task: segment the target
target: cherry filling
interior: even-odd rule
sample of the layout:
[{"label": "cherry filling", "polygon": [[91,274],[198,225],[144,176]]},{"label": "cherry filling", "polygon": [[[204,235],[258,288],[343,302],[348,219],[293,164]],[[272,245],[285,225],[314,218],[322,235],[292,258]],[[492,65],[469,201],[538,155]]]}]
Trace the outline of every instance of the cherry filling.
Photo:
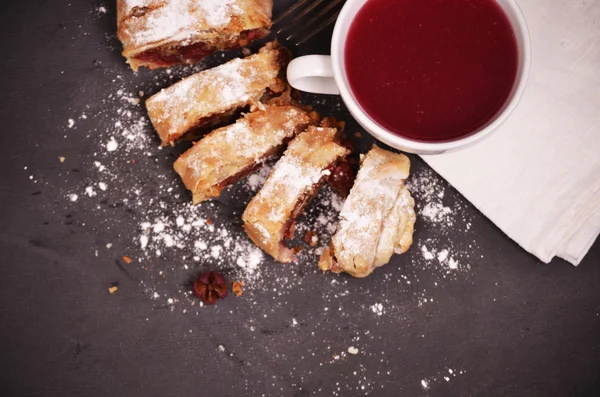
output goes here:
[{"label": "cherry filling", "polygon": [[182,63],[193,63],[198,62],[217,51],[224,50],[236,49],[246,45],[252,41],[263,37],[269,32],[263,29],[256,29],[252,30],[243,31],[234,41],[217,43],[211,45],[201,42],[186,45],[172,46],[169,45],[147,50],[135,56],[136,60],[155,64],[155,65],[164,67]]},{"label": "cherry filling", "polygon": [[353,185],[357,172],[351,161],[344,159],[329,167],[328,169],[331,173],[331,174],[327,182],[331,188],[343,197],[347,197]]}]

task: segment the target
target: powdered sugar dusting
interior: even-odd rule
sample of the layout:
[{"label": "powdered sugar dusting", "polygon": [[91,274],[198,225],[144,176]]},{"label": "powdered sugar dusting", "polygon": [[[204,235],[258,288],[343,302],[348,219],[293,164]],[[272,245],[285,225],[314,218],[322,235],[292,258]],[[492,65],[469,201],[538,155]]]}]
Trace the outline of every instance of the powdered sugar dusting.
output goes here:
[{"label": "powdered sugar dusting", "polygon": [[[194,73],[198,68],[187,67],[163,71],[147,85],[128,87],[120,75],[111,77],[112,91],[101,104],[101,108],[87,107],[85,120],[79,113],[71,118],[79,120],[77,134],[81,135],[84,128],[91,128],[86,138],[97,145],[97,149],[88,159],[91,175],[79,186],[63,193],[66,202],[82,205],[92,204],[99,218],[99,224],[110,237],[119,226],[129,229],[133,218],[138,226],[130,235],[130,254],[143,272],[140,282],[151,297],[155,291],[162,299],[173,298],[172,308],[184,301],[194,302],[187,287],[174,287],[182,277],[186,280],[200,270],[210,268],[225,271],[228,278],[245,282],[244,295],[249,299],[259,293],[266,280],[277,285],[277,294],[289,294],[295,289],[285,289],[286,285],[301,285],[304,278],[295,273],[295,267],[283,267],[272,264],[272,259],[256,248],[246,236],[241,227],[226,221],[211,223],[207,220],[222,217],[222,208],[218,202],[210,202],[194,207],[189,204],[190,196],[172,170],[173,159],[169,149],[161,149],[144,110],[143,98],[177,78],[177,73]],[[405,264],[397,268],[401,275],[396,280],[393,264],[380,270],[391,282],[409,285],[419,281],[410,268],[419,269],[439,275],[438,282],[468,276],[471,260],[477,247],[464,247],[453,242],[457,228],[467,233],[471,219],[462,218],[460,206],[445,204],[444,186],[432,171],[420,169],[407,180],[420,211],[429,203],[440,204],[453,210],[445,215],[452,217],[453,228],[420,215],[414,245],[406,254],[393,260]],[[298,222],[296,235],[301,240],[307,231],[314,232],[318,241],[316,248],[301,243],[304,248],[298,255],[304,273],[319,273],[316,264],[321,253],[338,226],[338,217],[345,200],[324,186]],[[232,219],[239,219],[252,194],[263,185],[273,166],[271,161],[227,192],[219,199],[239,207]],[[383,318],[398,313],[396,304],[382,296],[379,302],[386,309],[373,314]],[[120,222],[109,215],[122,206],[131,209],[131,214]],[[330,293],[334,296],[352,293],[343,283],[336,282]],[[422,289],[413,301],[418,305],[427,298],[427,289]],[[118,149],[110,153],[105,146],[114,139]],[[426,246],[433,258],[422,256],[422,245]],[[423,235],[424,229],[433,229]],[[371,312],[370,305],[363,309]],[[444,259],[444,250],[449,251]]]},{"label": "powdered sugar dusting", "polygon": [[108,152],[112,152],[118,149],[118,143],[113,136],[112,136],[106,145],[106,149]]},{"label": "powdered sugar dusting", "polygon": [[272,165],[265,165],[260,168],[258,172],[253,174],[248,177],[247,186],[249,190],[254,192],[258,190],[264,183],[272,170]]},{"label": "powdered sugar dusting", "polygon": [[220,30],[230,25],[233,18],[241,18],[245,16],[245,10],[239,5],[243,4],[243,0],[172,0],[161,2],[158,7],[156,0],[125,0],[125,14],[130,16],[125,25],[127,32],[133,43],[140,46],[146,44],[161,42],[191,41],[211,30]]},{"label": "powdered sugar dusting", "polygon": [[380,316],[384,314],[385,313],[383,305],[381,303],[377,303],[370,306],[371,311],[377,315]]},{"label": "powdered sugar dusting", "polygon": [[161,91],[149,99],[146,104],[157,128],[162,135],[172,135],[176,138],[195,126],[199,117],[207,117],[244,106],[251,100],[257,100],[276,79],[279,71],[274,65],[277,51],[263,49],[259,53],[242,59],[238,58],[214,68],[193,75]]},{"label": "powdered sugar dusting", "polygon": [[[262,202],[271,202],[273,197],[278,194],[278,202],[284,203],[284,205],[269,205],[271,211],[264,215],[272,222],[284,222],[287,218],[290,207],[294,205],[296,201],[306,190],[310,189],[319,182],[324,175],[329,172],[318,166],[303,163],[293,156],[287,156],[278,162],[257,196],[257,203]],[[281,189],[280,186],[285,186],[285,189]]]},{"label": "powdered sugar dusting", "polygon": [[[399,165],[408,160],[402,155],[394,155],[379,149],[373,149],[367,154],[362,163],[349,197],[342,208],[340,215],[340,223],[336,234],[333,239],[333,245],[336,257],[343,267],[348,266],[358,261],[364,266],[374,267],[377,254],[381,250],[393,249],[395,241],[389,241],[390,247],[380,247],[378,243],[395,233],[388,233],[386,218],[393,218],[390,214],[395,206],[401,211],[401,204],[408,205],[408,201],[398,201],[407,175],[406,169]],[[397,173],[387,172],[383,175],[385,167],[389,168],[391,163],[397,167]],[[389,225],[388,229],[393,227],[395,232],[396,225]],[[396,215],[401,215],[399,210]]]},{"label": "powdered sugar dusting", "polygon": [[237,15],[243,12],[238,5],[236,0],[204,0],[198,3],[200,7],[204,12],[206,20],[209,26],[216,27],[221,27],[229,24],[233,15]]},{"label": "powdered sugar dusting", "polygon": [[[243,370],[261,367],[260,351],[275,359],[294,360],[295,365],[284,374],[298,386],[312,383],[311,395],[412,395],[447,392],[449,384],[462,373],[463,357],[448,355],[420,363],[419,376],[400,383],[394,362],[407,342],[427,346],[435,342],[425,328],[428,320],[439,315],[454,299],[450,296],[458,287],[470,285],[483,261],[475,239],[484,221],[454,190],[415,157],[409,183],[419,213],[412,247],[405,254],[393,257],[391,262],[364,280],[319,271],[315,265],[338,225],[338,214],[345,200],[324,186],[298,221],[296,239],[300,241],[308,230],[319,236],[316,248],[302,243],[297,263],[282,266],[254,246],[243,232],[240,219],[246,205],[268,175],[269,164],[223,193],[221,198],[192,208],[190,195],[172,169],[173,162],[187,146],[159,149],[159,141],[144,111],[144,99],[186,75],[196,72],[205,65],[152,72],[143,71],[133,78],[125,65],[103,67],[91,70],[92,78],[83,81],[85,92],[107,92],[101,100],[81,101],[59,118],[58,127],[66,145],[81,139],[86,141],[82,153],[57,152],[47,170],[27,163],[22,175],[36,190],[45,184],[47,221],[68,224],[65,228],[90,235],[89,264],[83,259],[80,264],[82,272],[89,272],[88,266],[107,269],[100,282],[119,282],[119,294],[129,293],[134,309],[145,316],[148,324],[166,319],[160,309],[172,311],[175,333],[183,323],[185,338],[219,330],[215,324],[233,324],[245,349]],[[232,295],[212,306],[205,306],[191,294],[193,279],[208,269],[222,272],[229,281],[244,281],[242,297]],[[235,339],[214,340],[214,350],[225,357],[241,352]],[[451,209],[438,221],[421,213],[427,205]],[[398,330],[395,355],[386,347],[390,339],[383,330]],[[318,385],[314,382],[316,371],[327,371],[330,380]],[[275,395],[281,394],[279,374],[274,387],[262,392]],[[113,137],[118,144],[117,150],[108,153],[105,146]],[[340,103],[338,98],[318,99],[318,103]],[[422,245],[431,255],[424,259]],[[121,259],[125,255],[133,260],[127,264]],[[68,118],[77,121],[69,130]],[[67,154],[65,163],[55,160]],[[249,387],[246,395],[257,394]],[[423,392],[421,380],[429,387]],[[96,195],[86,193],[90,186]],[[183,315],[199,319],[182,319]],[[44,173],[53,175],[45,180]]]},{"label": "powdered sugar dusting", "polygon": [[[165,2],[158,8],[153,0],[126,0],[128,15],[135,8],[138,10],[144,9],[149,11],[144,13],[143,19],[133,16],[133,21],[132,26],[128,26],[127,31],[133,42],[137,45],[158,42],[164,40],[182,40],[189,36],[193,29],[194,25],[198,23],[198,19],[193,10],[193,6],[196,2],[192,0],[173,0]],[[145,8],[153,5],[153,8]]]},{"label": "powdered sugar dusting", "polygon": [[[293,136],[299,125],[305,125],[308,121],[308,117],[305,113],[302,117],[300,110],[292,107],[268,107],[267,109],[254,112],[239,119],[232,125],[216,130],[195,144],[182,158],[178,163],[178,167],[189,172],[186,183],[196,186],[196,191],[203,194],[202,189],[209,189],[247,169],[255,166],[265,160],[274,150],[283,144],[284,140]],[[257,184],[256,176],[252,176],[253,183]]]},{"label": "powdered sugar dusting", "polygon": [[430,202],[425,205],[420,214],[432,222],[437,223],[443,223],[447,226],[452,226],[452,209],[438,202]]}]

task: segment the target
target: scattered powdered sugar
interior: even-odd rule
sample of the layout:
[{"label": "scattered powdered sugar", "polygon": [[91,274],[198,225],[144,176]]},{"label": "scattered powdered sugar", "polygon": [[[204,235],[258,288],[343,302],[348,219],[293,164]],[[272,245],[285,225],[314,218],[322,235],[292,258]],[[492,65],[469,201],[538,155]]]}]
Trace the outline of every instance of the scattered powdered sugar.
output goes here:
[{"label": "scattered powdered sugar", "polygon": [[159,257],[177,252],[183,253],[185,258],[195,262],[206,262],[217,268],[235,264],[235,268],[231,269],[229,276],[242,281],[251,289],[260,286],[263,267],[264,253],[250,242],[241,230],[232,230],[227,226],[218,226],[209,216],[205,216],[200,206],[194,206],[190,203],[177,205],[165,211],[167,204],[158,202],[158,211],[150,210],[148,214],[150,217],[140,223],[139,227],[141,235],[137,238],[144,257],[148,258]]},{"label": "scattered powdered sugar", "polygon": [[439,270],[442,278],[455,277],[458,273],[467,274],[471,271],[470,261],[482,257],[477,253],[478,249],[475,235],[470,232],[472,221],[466,210],[466,201],[460,197],[447,197],[446,190],[446,183],[430,169],[423,169],[417,174],[412,176],[408,179],[407,184],[415,199],[418,216],[416,229],[422,228],[425,233],[429,232],[430,237],[423,237],[415,241],[420,253],[417,263],[429,270]]},{"label": "scattered powdered sugar", "polygon": [[[85,231],[93,233],[99,244],[89,248],[90,256],[111,266],[125,255],[133,261],[123,266],[119,289],[137,288],[151,300],[154,309],[164,309],[189,315],[218,316],[228,322],[233,316],[249,338],[260,338],[275,332],[290,334],[289,346],[297,347],[296,334],[308,335],[328,347],[298,349],[298,362],[306,364],[305,357],[320,357],[320,366],[337,365],[352,360],[353,370],[341,374],[336,371],[332,381],[333,395],[381,395],[393,393],[388,389],[378,391],[398,374],[380,369],[391,365],[385,352],[374,351],[382,342],[374,325],[393,324],[424,314],[434,305],[439,305],[443,284],[468,280],[480,254],[475,240],[476,220],[466,214],[466,203],[438,176],[415,159],[412,175],[408,180],[418,214],[413,245],[406,254],[393,256],[390,263],[365,280],[356,280],[346,275],[323,274],[317,267],[318,258],[336,230],[340,211],[345,201],[325,185],[297,222],[296,240],[302,248],[296,264],[280,265],[251,243],[243,231],[241,215],[250,199],[264,183],[273,166],[272,161],[223,193],[219,199],[194,206],[190,205],[191,197],[172,168],[173,162],[186,148],[186,143],[163,149],[143,107],[145,98],[206,66],[202,65],[141,73],[132,78],[125,68],[99,70],[93,84],[103,83],[110,92],[101,101],[83,105],[72,114],[73,127],[60,123],[65,139],[85,137],[91,150],[81,154],[79,165],[71,155],[62,165],[65,185],[55,187],[66,215],[78,210],[86,213]],[[205,306],[192,295],[193,279],[207,270],[220,271],[230,281],[243,281],[243,296],[232,295],[212,306]],[[450,382],[461,370],[445,369],[432,376],[414,378],[413,386],[435,390],[436,384]],[[304,370],[299,365],[289,372],[294,379],[310,379],[314,367]],[[315,233],[318,243],[313,248],[301,241],[307,232]],[[275,357],[287,358],[281,346],[266,346],[267,351]],[[346,320],[352,327],[341,334],[338,319]],[[352,328],[354,317],[376,321],[361,321],[361,328]],[[317,301],[308,311],[296,302]],[[225,354],[230,354],[228,343],[215,346]],[[77,178],[65,171],[73,167],[81,169]],[[319,312],[332,321],[318,321]],[[114,151],[108,151],[110,141],[117,143]],[[38,174],[38,170],[25,170],[27,177],[33,173]],[[248,354],[248,366],[257,363]],[[314,394],[324,394],[325,385]],[[370,365],[381,360],[381,367]]]},{"label": "scattered powdered sugar", "polygon": [[90,197],[92,197],[96,195],[96,193],[93,188],[94,187],[89,186],[85,188],[85,190],[86,194]]},{"label": "scattered powdered sugar", "polygon": [[423,258],[427,260],[431,260],[434,259],[435,255],[431,252],[430,253],[429,249],[424,245],[421,246],[421,250],[423,253]]},{"label": "scattered powdered sugar", "polygon": [[255,173],[249,176],[247,180],[247,188],[253,192],[255,192],[262,186],[266,180],[272,169],[272,165],[268,164],[265,164]]},{"label": "scattered powdered sugar", "polygon": [[448,255],[448,250],[446,249],[442,249],[444,250],[439,251],[437,257],[439,262],[442,263],[447,259]]},{"label": "scattered powdered sugar", "polygon": [[[453,247],[451,246],[440,249],[431,248],[431,244],[433,244],[435,240],[429,239],[420,245],[423,259],[428,262],[435,262],[444,269],[450,270],[459,270],[460,265],[458,258],[465,257],[465,253],[461,252],[453,252]],[[469,266],[465,265],[465,270],[468,270]],[[426,246],[430,243],[430,247]]]},{"label": "scattered powdered sugar", "polygon": [[448,262],[448,267],[451,269],[458,269],[459,265],[458,261],[454,260],[454,258],[450,258]]},{"label": "scattered powdered sugar", "polygon": [[[144,272],[140,282],[151,297],[155,291],[163,298],[167,289],[174,302],[169,308],[186,301],[194,302],[189,288],[172,286],[176,280],[187,279],[206,269],[223,271],[228,279],[244,281],[244,296],[248,299],[260,291],[265,282],[276,283],[278,296],[289,293],[305,279],[292,267],[280,266],[251,243],[239,224],[232,223],[231,219],[240,219],[245,206],[249,199],[265,182],[275,162],[264,165],[238,184],[231,192],[226,189],[219,200],[192,207],[189,194],[172,169],[174,157],[170,148],[160,149],[157,135],[147,117],[143,102],[144,98],[163,87],[168,86],[176,79],[197,71],[202,65],[164,70],[145,85],[130,87],[120,74],[111,78],[113,88],[97,109],[90,106],[75,119],[79,119],[76,128],[81,132],[86,126],[95,129],[86,136],[99,148],[88,161],[92,174],[78,189],[63,193],[71,202],[92,201],[101,223],[110,234],[120,227],[131,229],[132,215],[139,229],[130,235],[132,258]],[[386,273],[385,280],[408,285],[418,281],[417,271],[435,272],[440,275],[438,281],[468,274],[473,248],[461,246],[452,241],[457,229],[466,230],[472,221],[461,214],[461,203],[445,204],[444,183],[429,169],[417,169],[408,181],[419,212],[428,205],[440,203],[452,210],[445,214],[454,223],[454,227],[435,222],[420,213],[417,220],[415,241],[408,253],[391,259],[404,264],[399,267],[400,277],[393,277],[393,264],[376,271]],[[296,240],[303,250],[297,255],[304,273],[320,273],[315,264],[338,227],[338,217],[345,200],[324,185],[297,224]],[[398,315],[395,303],[383,297],[374,310],[367,305],[366,310],[379,316]],[[131,211],[127,218],[120,221],[110,217],[107,211],[123,206]],[[238,206],[235,217],[223,213],[222,201]],[[312,232],[317,243],[313,248],[301,241],[307,232]],[[431,302],[425,291],[414,295],[414,303]],[[331,295],[344,296],[352,291],[332,289]],[[422,245],[433,257],[424,258]],[[108,204],[99,204],[109,199]],[[345,284],[335,283],[341,288]]]},{"label": "scattered powdered sugar", "polygon": [[435,375],[421,380],[420,384],[423,390],[428,390],[435,387],[437,383],[443,382],[441,383],[449,382],[456,378],[456,377],[461,375],[466,374],[467,370],[460,370],[448,368],[440,371]]},{"label": "scattered powdered sugar", "polygon": [[380,303],[376,303],[371,306],[370,307],[371,311],[379,316],[383,315],[385,313],[384,310],[383,305]]},{"label": "scattered powdered sugar", "polygon": [[461,208],[454,208],[444,205],[443,201],[445,196],[445,188],[440,181],[440,179],[433,171],[428,169],[423,171],[420,175],[413,175],[407,182],[409,189],[419,200],[420,207],[418,214],[427,222],[436,226],[443,231],[452,230],[458,214],[457,212]]},{"label": "scattered powdered sugar", "polygon": [[106,149],[108,152],[112,152],[117,150],[118,146],[118,143],[112,136],[106,145]]},{"label": "scattered powdered sugar", "polygon": [[453,222],[453,216],[452,209],[443,205],[442,203],[436,202],[430,202],[425,205],[421,211],[420,214],[426,218],[430,221],[434,223],[442,223],[448,227],[452,226]]}]

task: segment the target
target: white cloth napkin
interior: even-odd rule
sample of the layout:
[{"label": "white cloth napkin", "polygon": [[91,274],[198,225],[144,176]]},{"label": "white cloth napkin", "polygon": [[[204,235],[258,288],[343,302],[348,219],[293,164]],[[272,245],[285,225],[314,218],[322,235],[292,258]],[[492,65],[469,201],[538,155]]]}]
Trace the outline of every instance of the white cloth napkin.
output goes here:
[{"label": "white cloth napkin", "polygon": [[600,233],[600,1],[578,0],[519,0],[528,24],[532,41],[532,65],[528,85],[520,104],[505,124],[489,138],[483,142],[459,152],[435,156],[424,156],[425,161],[458,190],[503,231],[525,249],[547,263],[556,255],[577,266]]}]

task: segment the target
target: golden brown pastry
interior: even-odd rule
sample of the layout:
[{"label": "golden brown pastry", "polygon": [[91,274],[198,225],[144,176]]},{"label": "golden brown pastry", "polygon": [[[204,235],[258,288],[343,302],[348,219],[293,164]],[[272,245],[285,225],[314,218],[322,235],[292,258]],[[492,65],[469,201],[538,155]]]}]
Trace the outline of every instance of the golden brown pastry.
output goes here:
[{"label": "golden brown pastry", "polygon": [[311,122],[316,122],[309,113],[295,106],[279,106],[271,105],[245,115],[234,124],[215,130],[199,141],[191,148],[178,158],[174,165],[175,170],[181,177],[187,188],[192,191],[194,204],[219,196],[224,187],[234,183],[269,158],[282,150],[285,143],[307,127]]},{"label": "golden brown pastry", "polygon": [[162,90],[147,100],[146,105],[149,116],[164,145],[171,144],[184,135],[201,127],[207,127],[221,122],[223,118],[248,105],[255,105],[267,90],[281,92],[286,86],[278,77],[283,58],[287,57],[287,51],[275,43],[269,43],[256,54],[242,59],[238,58],[217,67],[200,72],[182,80],[172,86]]},{"label": "golden brown pastry", "polygon": [[335,273],[346,272],[355,277],[365,277],[372,273],[374,269],[388,263],[394,252],[400,254],[406,252],[412,243],[412,236],[416,217],[414,209],[414,201],[404,183],[410,172],[410,160],[405,155],[393,153],[374,146],[363,158],[356,180],[341,210],[339,224],[329,248],[325,249],[319,261],[319,267],[325,271],[330,270]]},{"label": "golden brown pastry", "polygon": [[267,35],[271,24],[272,0],[117,0],[117,25],[118,36],[124,46],[123,54],[134,71],[143,66],[153,69],[180,64],[194,63],[217,51],[242,47],[252,41]]},{"label": "golden brown pastry", "polygon": [[250,238],[262,249],[269,254],[279,262],[288,263],[295,260],[295,249],[286,247],[284,241],[293,237],[295,226],[295,220],[316,193],[320,184],[330,175],[329,168],[349,154],[350,150],[340,145],[337,141],[338,129],[332,128],[310,126],[306,131],[298,135],[289,145],[284,155],[277,163],[263,186],[255,197],[251,201],[243,214],[244,228]]}]

